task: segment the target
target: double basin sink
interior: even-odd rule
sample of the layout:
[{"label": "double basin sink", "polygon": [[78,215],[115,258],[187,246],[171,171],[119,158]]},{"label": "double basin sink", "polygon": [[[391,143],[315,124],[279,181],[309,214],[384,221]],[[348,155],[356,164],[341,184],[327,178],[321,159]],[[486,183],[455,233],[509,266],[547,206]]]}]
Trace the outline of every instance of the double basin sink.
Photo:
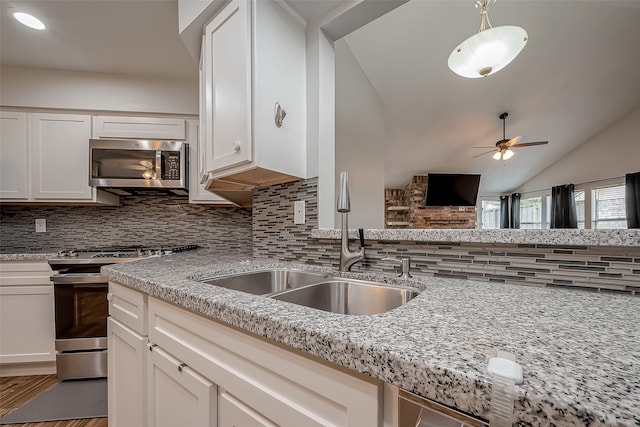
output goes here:
[{"label": "double basin sink", "polygon": [[247,293],[266,296],[275,299],[334,313],[357,315],[369,315],[382,313],[404,305],[420,293],[417,289],[406,287],[398,287],[385,285],[380,283],[335,277],[327,274],[296,269],[276,268],[199,280],[205,283]]}]

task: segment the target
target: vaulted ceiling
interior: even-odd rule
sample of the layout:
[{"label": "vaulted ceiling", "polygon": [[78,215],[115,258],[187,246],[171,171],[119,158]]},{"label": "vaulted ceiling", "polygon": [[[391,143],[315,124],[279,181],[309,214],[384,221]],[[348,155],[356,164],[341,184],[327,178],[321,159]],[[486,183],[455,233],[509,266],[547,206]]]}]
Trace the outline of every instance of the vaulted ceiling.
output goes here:
[{"label": "vaulted ceiling", "polygon": [[[448,70],[447,59],[453,48],[478,30],[481,15],[471,1],[444,1],[412,0],[344,38],[384,105],[387,140],[385,155],[385,182],[388,187],[404,186],[414,173],[437,172],[482,173],[481,193],[501,193],[513,190],[640,105],[640,47],[640,1],[577,1],[503,0],[490,4],[489,15],[493,26],[516,25],[526,29],[530,39],[521,54],[506,68],[486,78],[465,79]],[[516,149],[514,157],[506,162],[493,160],[490,154],[473,157],[490,149],[472,148],[476,146],[492,146],[502,138],[502,123],[498,117],[501,112],[510,112],[506,125],[506,138],[522,135],[524,141],[549,140],[548,145]]]},{"label": "vaulted ceiling", "polygon": [[[637,79],[640,61],[640,0],[502,0],[491,4],[489,14],[493,25],[519,25],[527,30],[530,40],[520,56],[504,70],[484,79],[463,79],[447,69],[447,58],[453,47],[478,30],[479,13],[471,0],[412,0],[344,38],[385,106],[388,147],[385,153],[385,179],[387,186],[403,186],[413,173],[438,172],[482,173],[483,193],[501,193],[514,189],[640,104],[640,85]],[[177,1],[55,0],[1,0],[0,5],[0,63],[5,66],[148,75],[197,80],[197,64],[184,47],[178,35]],[[506,162],[497,162],[489,155],[473,158],[484,151],[473,146],[493,146],[502,136],[502,125],[497,116],[506,110],[510,115],[507,121],[507,137],[521,135],[525,141],[549,140],[549,145],[519,149],[514,158]],[[344,0],[287,0],[304,18],[314,19]],[[8,16],[11,7],[33,12],[43,17],[50,29],[45,34],[22,27]]]}]

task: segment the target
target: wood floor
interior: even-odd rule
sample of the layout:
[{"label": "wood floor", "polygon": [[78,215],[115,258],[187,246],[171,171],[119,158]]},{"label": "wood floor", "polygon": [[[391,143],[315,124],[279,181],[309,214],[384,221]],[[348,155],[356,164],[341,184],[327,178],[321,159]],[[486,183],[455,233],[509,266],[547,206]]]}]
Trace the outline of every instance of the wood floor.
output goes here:
[{"label": "wood floor", "polygon": [[[60,381],[55,375],[45,375],[43,376],[31,376],[9,377],[0,378],[0,418],[25,404],[40,394],[48,390]],[[8,427],[108,427],[108,423],[107,418],[96,418],[92,419],[87,419],[16,424],[7,424]]]}]

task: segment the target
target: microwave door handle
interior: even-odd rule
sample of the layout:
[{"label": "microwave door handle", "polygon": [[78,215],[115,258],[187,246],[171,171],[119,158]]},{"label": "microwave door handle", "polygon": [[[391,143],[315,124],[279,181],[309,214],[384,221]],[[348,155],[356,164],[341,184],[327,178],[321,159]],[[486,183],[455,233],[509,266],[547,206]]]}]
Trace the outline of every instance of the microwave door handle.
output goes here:
[{"label": "microwave door handle", "polygon": [[162,161],[162,151],[157,149],[156,154],[156,160],[155,164],[156,172],[156,179],[160,180],[161,179],[163,178]]}]

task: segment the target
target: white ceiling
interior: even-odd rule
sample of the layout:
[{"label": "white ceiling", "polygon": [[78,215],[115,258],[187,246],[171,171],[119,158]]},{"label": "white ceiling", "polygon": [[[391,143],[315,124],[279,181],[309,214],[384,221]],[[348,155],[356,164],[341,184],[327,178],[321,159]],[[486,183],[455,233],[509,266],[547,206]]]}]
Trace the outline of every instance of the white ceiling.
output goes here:
[{"label": "white ceiling", "polygon": [[[344,38],[385,105],[388,144],[385,153],[385,184],[389,187],[403,187],[414,173],[433,172],[482,173],[481,193],[494,194],[512,191],[579,145],[640,105],[640,1],[538,0],[503,0],[490,4],[489,15],[492,25],[517,25],[525,28],[529,36],[528,44],[514,62],[494,75],[480,79],[465,79],[454,74],[447,66],[448,55],[462,41],[478,30],[480,14],[471,1],[412,0]],[[549,140],[549,145],[518,148],[510,161],[494,161],[490,154],[477,158],[473,156],[486,151],[473,146],[493,146],[502,136],[502,123],[497,116],[503,112],[510,112],[506,125],[506,138],[523,135],[523,142]]]},{"label": "white ceiling", "polygon": [[[500,193],[511,190],[640,104],[640,85],[637,81],[640,58],[640,0],[501,0],[490,6],[490,17],[494,26],[510,24],[523,26],[529,32],[529,42],[520,56],[504,70],[484,79],[462,79],[448,70],[446,63],[450,50],[477,30],[480,15],[471,0],[413,0],[345,38],[385,105],[389,146],[386,152],[385,177],[387,186],[403,186],[413,173],[436,172],[482,173],[482,192]],[[197,63],[191,58],[178,35],[177,0],[0,0],[0,64],[6,66],[116,73],[197,79]],[[509,162],[495,162],[490,155],[473,159],[481,150],[472,146],[492,146],[503,134],[498,114],[508,110],[507,136],[524,135],[523,141],[550,140],[547,146],[520,148]],[[343,0],[287,0],[307,20],[317,19]],[[23,27],[8,15],[10,6],[40,15],[50,29],[40,33]]]},{"label": "white ceiling", "polygon": [[[197,80],[198,65],[187,52],[178,33],[178,9],[177,0],[0,0],[0,63],[6,66],[157,76]],[[39,16],[49,28],[45,31],[32,30],[16,22],[9,12],[10,7]]]}]

